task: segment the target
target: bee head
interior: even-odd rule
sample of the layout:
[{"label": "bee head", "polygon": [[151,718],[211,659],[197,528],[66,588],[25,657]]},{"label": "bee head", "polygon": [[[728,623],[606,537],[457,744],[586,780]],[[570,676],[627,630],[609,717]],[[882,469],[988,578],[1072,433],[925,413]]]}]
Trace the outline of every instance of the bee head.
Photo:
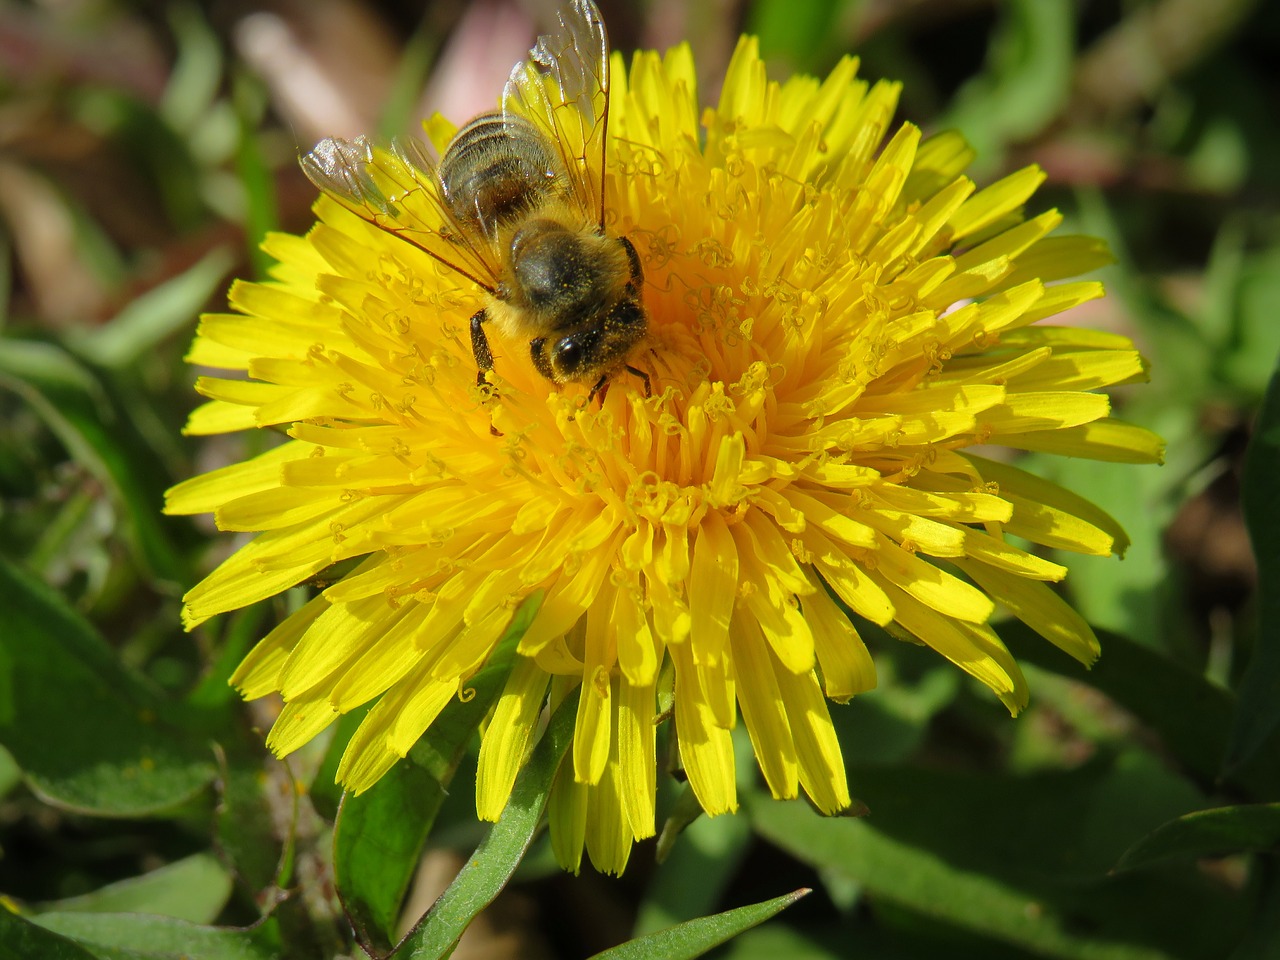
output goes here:
[{"label": "bee head", "polygon": [[555,338],[536,338],[530,344],[533,361],[540,373],[558,383],[585,381],[606,374],[623,362],[630,351],[646,334],[646,318],[641,304],[633,298],[624,298],[614,303],[606,312],[592,317]]}]

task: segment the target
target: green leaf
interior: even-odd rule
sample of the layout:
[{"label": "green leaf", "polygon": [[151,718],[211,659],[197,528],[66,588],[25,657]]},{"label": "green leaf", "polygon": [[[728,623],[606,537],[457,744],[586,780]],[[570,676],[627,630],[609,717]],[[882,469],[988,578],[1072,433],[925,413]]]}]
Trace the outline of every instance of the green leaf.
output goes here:
[{"label": "green leaf", "polygon": [[[681,824],[680,842],[669,843],[669,853],[663,858],[650,880],[636,920],[635,933],[644,934],[668,927],[677,922],[699,916],[712,909],[735,876],[749,848],[749,825],[745,818],[728,816],[716,817],[699,816],[686,826]],[[689,797],[696,804],[691,790],[681,796],[681,804]],[[662,832],[665,841],[671,824],[669,819]]]},{"label": "green leaf", "polygon": [[1192,859],[1237,853],[1269,850],[1280,844],[1280,803],[1224,807],[1198,811],[1183,816],[1162,825],[1129,848],[1117,862],[1117,870],[1131,869],[1168,859]]},{"label": "green leaf", "polygon": [[1121,558],[1059,554],[1054,557],[1070,569],[1066,582],[1072,603],[1092,626],[1109,628],[1154,647],[1165,643],[1160,621],[1162,590],[1169,584],[1168,562],[1162,547],[1161,533],[1178,507],[1168,485],[1177,478],[1176,467],[1106,463],[1042,456],[1029,469],[1096,504],[1121,522],[1132,542]]},{"label": "green leaf", "polygon": [[1273,587],[1280,582],[1280,486],[1276,479],[1280,474],[1280,373],[1279,369],[1273,376],[1257,418],[1245,461],[1242,485],[1242,505],[1258,567],[1258,582],[1265,586],[1258,593],[1258,628],[1252,657],[1240,683],[1238,704],[1227,753],[1226,769],[1234,770],[1253,756],[1280,724],[1280,592]]},{"label": "green leaf", "polygon": [[198,313],[220,287],[234,263],[234,257],[227,248],[215,248],[185,271],[163,282],[134,299],[107,324],[94,328],[74,341],[74,348],[83,358],[102,366],[120,369],[136,364],[143,355],[152,350],[164,339],[192,325]]},{"label": "green leaf", "polygon": [[51,591],[0,557],[0,596],[5,597],[5,622],[0,634],[0,740],[18,763],[31,787],[50,803],[73,811],[110,816],[144,816],[159,813],[192,797],[211,781],[215,771],[206,745],[187,738],[163,721],[168,707],[155,691],[118,662],[109,647]]},{"label": "green leaf", "polygon": [[344,792],[336,777],[343,752],[372,705],[368,704],[341,715],[335,723],[329,745],[308,789],[308,794],[317,813],[331,823],[336,820],[343,798]]},{"label": "green leaf", "polygon": [[[283,886],[286,882],[283,872],[287,865],[275,818],[264,789],[262,759],[258,754],[242,756],[237,752],[228,756],[224,751],[218,778],[220,793],[215,819],[217,847],[247,891],[254,896],[274,885]],[[291,832],[296,825],[297,809],[295,796],[292,813],[287,829]]]},{"label": "green leaf", "polygon": [[22,773],[15,760],[8,750],[0,746],[0,800],[4,799],[22,780]]},{"label": "green leaf", "polygon": [[1231,352],[1222,361],[1221,377],[1230,386],[1250,397],[1262,397],[1276,365],[1277,356],[1280,352],[1280,326],[1274,319],[1280,315],[1280,246],[1273,247],[1247,260],[1240,276],[1233,303],[1236,318]]},{"label": "green leaf", "polygon": [[188,135],[194,135],[213,107],[221,85],[223,68],[221,46],[217,35],[198,7],[184,4],[174,4],[164,8],[176,46],[176,55],[159,107],[159,112],[167,124],[175,130]]},{"label": "green leaf", "polygon": [[153,452],[144,444],[128,422],[116,412],[102,383],[86,368],[58,346],[7,339],[0,353],[0,388],[8,388],[22,397],[51,429],[73,457],[117,495],[123,506],[131,541],[141,560],[159,577],[184,584],[191,579],[185,561],[170,540],[159,510],[167,480],[161,471],[137,467],[155,460]]},{"label": "green leaf", "polygon": [[116,913],[142,913],[166,916],[195,923],[209,923],[217,917],[226,903],[231,891],[231,877],[213,855],[201,853],[173,862],[148,873],[111,884],[87,894],[41,905],[39,912]]},{"label": "green leaf", "polygon": [[[457,699],[446,708],[410,752],[409,758],[398,764],[371,789],[358,796],[345,794],[336,818],[334,840],[334,869],[337,888],[352,922],[368,946],[377,950],[390,945],[394,936],[401,904],[418,866],[420,854],[446,796],[446,789],[479,725],[505,686],[515,648],[535,615],[542,598],[540,591],[523,603],[483,668],[466,683],[467,697]],[[336,768],[336,759],[355,727],[346,723],[338,733],[321,769]]]},{"label": "green leaf", "polygon": [[[1200,780],[1208,785],[1219,778],[1232,720],[1235,700],[1230,693],[1159,652],[1114,633],[1097,630],[1103,654],[1089,671],[1018,622],[1000,623],[999,632],[1017,658],[1084,682],[1110,696],[1158,733],[1170,751]],[[1280,763],[1275,763],[1275,752],[1267,752],[1246,765],[1238,765],[1231,774],[1232,782],[1260,797],[1280,795]]]},{"label": "green leaf", "polygon": [[14,914],[0,902],[0,956],[21,960],[96,960],[95,955],[74,942]]},{"label": "green leaf", "polygon": [[809,889],[803,888],[774,899],[724,912],[716,915],[688,921],[671,928],[641,937],[595,955],[595,960],[646,960],[651,957],[666,960],[682,960],[701,956],[712,948],[729,940],[738,934],[769,919],[810,893]]},{"label": "green leaf", "polygon": [[[1118,755],[1101,754],[1091,762],[1071,770],[1047,770],[1018,775],[994,771],[966,772],[908,768],[852,767],[849,780],[870,810],[869,821],[881,834],[889,834],[941,858],[956,867],[996,875],[1023,886],[1051,889],[1067,884],[1102,883],[1119,857],[1134,841],[1163,823],[1203,806],[1202,795],[1149,754],[1132,748]],[[1035,811],[1034,817],[1012,817],[1009,811]]]},{"label": "green leaf", "polygon": [[334,874],[343,905],[363,944],[383,954],[394,940],[401,904],[418,866],[422,849],[445,794],[443,786],[424,768],[411,760],[396,764],[374,787],[359,795],[345,794],[338,812],[334,841]]},{"label": "green leaf", "polygon": [[1109,877],[1108,871],[1134,839],[1203,802],[1198,794],[1150,755],[1132,750],[1109,760],[1101,758],[1077,770],[1010,777],[990,771],[966,773],[906,768],[852,768],[849,782],[872,811],[866,819],[823,819],[801,802],[779,802],[752,790],[742,797],[758,834],[824,873],[842,874],[860,886],[872,911],[905,910],[919,922],[953,928],[957,934],[986,937],[1040,956],[1075,960],[1123,960],[1214,956],[1224,930],[1238,927],[1246,904],[1191,869]]},{"label": "green leaf", "polygon": [[279,217],[274,177],[264,151],[259,128],[267,97],[262,82],[255,76],[242,70],[234,76],[233,101],[240,129],[235,158],[239,182],[245,192],[245,238],[248,243],[248,252],[258,275],[265,277],[273,261],[260,247],[267,232],[277,228]]},{"label": "green leaf", "polygon": [[840,0],[818,0],[802,4],[791,3],[786,0],[759,0],[749,6],[750,18],[746,32],[760,38],[763,46],[762,52],[766,59],[785,58],[791,68],[806,72],[819,72],[830,68],[824,61],[834,39],[838,34],[836,27],[844,5]]},{"label": "green leaf", "polygon": [[[829,924],[825,930],[819,929],[812,923],[797,928],[781,922],[755,928],[738,936],[722,950],[715,954],[716,960],[838,960],[851,957],[860,960],[907,960],[917,960],[914,954],[896,952],[891,955],[883,951],[865,949],[863,942],[869,925],[860,925],[863,929],[850,929],[849,925]],[[946,960],[961,960],[955,954],[949,951]],[[926,960],[936,960],[937,954],[930,951]],[[994,960],[988,956],[981,960]]]},{"label": "green leaf", "polygon": [[518,777],[506,808],[457,877],[406,939],[396,954],[408,960],[426,960],[449,956],[469,924],[502,890],[522,860],[538,828],[557,770],[572,740],[579,694],[576,690],[560,706]]},{"label": "green leaf", "polygon": [[993,158],[1010,141],[1024,141],[1042,130],[1059,112],[1069,97],[1074,50],[1074,15],[1070,0],[1016,0],[1002,5],[1003,16],[989,46],[986,69],[959,92],[942,126],[957,126],[982,157]]},{"label": "green leaf", "polygon": [[[84,946],[78,953],[65,955],[66,960],[96,957],[106,960],[277,960],[286,954],[281,950],[274,923],[270,920],[249,929],[202,926],[172,918],[129,913],[121,914],[48,913],[34,918],[34,923],[47,930],[46,936],[70,937]],[[45,952],[11,954],[17,958],[36,960],[63,960],[64,955]],[[5,942],[0,931],[0,944]]]},{"label": "green leaf", "polygon": [[1230,960],[1274,960],[1280,940],[1280,879],[1273,868],[1262,872],[1262,884],[1253,915],[1246,926],[1243,935],[1230,956]]}]

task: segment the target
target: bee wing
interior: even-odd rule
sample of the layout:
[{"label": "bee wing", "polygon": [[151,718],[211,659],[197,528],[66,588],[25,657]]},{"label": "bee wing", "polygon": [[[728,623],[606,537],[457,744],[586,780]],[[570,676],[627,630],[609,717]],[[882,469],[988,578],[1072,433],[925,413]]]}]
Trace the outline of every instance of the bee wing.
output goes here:
[{"label": "bee wing", "polygon": [[435,164],[418,139],[394,140],[389,148],[375,145],[362,135],[351,140],[335,138],[322,140],[300,160],[302,170],[315,186],[361,218],[392,235],[400,237],[491,293],[496,289],[498,271],[491,251],[473,242],[467,232],[455,222],[444,203]]},{"label": "bee wing", "polygon": [[528,58],[515,66],[503,92],[503,113],[524,116],[557,145],[573,186],[573,193],[587,219],[602,228],[604,224],[604,167],[608,104],[609,72],[608,44],[603,19],[592,0],[572,0],[559,15],[556,28],[538,38]]}]

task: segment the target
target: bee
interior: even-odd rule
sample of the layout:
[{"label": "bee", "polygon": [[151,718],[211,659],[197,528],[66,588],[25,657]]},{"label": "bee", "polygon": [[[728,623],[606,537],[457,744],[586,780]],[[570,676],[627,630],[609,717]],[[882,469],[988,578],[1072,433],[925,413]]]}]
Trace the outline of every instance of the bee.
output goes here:
[{"label": "bee", "polygon": [[649,386],[649,376],[625,362],[647,333],[641,261],[631,241],[605,230],[605,161],[609,97],[609,50],[602,17],[592,0],[571,0],[551,32],[538,38],[527,59],[516,64],[504,89],[499,110],[477,116],[458,131],[435,164],[419,140],[393,141],[389,149],[378,148],[365,138],[323,140],[300,161],[304,172],[316,186],[368,222],[407,241],[482,288],[486,302],[470,319],[470,334],[479,385],[484,388],[495,361],[486,326],[494,324],[505,339],[527,341],[533,368],[555,384],[593,381],[590,399],[601,391],[611,374],[623,366]]}]

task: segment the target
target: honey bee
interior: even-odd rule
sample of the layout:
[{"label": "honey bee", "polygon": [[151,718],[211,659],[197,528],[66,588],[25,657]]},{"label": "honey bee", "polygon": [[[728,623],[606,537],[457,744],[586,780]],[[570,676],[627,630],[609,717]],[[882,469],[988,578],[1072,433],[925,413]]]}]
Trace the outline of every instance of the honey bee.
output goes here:
[{"label": "honey bee", "polygon": [[643,268],[632,242],[605,230],[605,164],[609,84],[608,44],[602,17],[592,0],[570,0],[551,33],[539,37],[528,58],[515,66],[503,91],[500,110],[475,117],[455,134],[436,164],[417,139],[392,142],[389,149],[378,148],[365,138],[322,140],[300,163],[315,186],[373,225],[408,241],[483,289],[487,303],[469,319],[478,385],[484,386],[495,362],[486,327],[491,320],[506,339],[527,341],[534,368],[556,384],[593,381],[592,399],[615,371],[624,366],[649,387],[649,375],[626,364],[627,355],[646,337],[647,321],[642,299]]}]

